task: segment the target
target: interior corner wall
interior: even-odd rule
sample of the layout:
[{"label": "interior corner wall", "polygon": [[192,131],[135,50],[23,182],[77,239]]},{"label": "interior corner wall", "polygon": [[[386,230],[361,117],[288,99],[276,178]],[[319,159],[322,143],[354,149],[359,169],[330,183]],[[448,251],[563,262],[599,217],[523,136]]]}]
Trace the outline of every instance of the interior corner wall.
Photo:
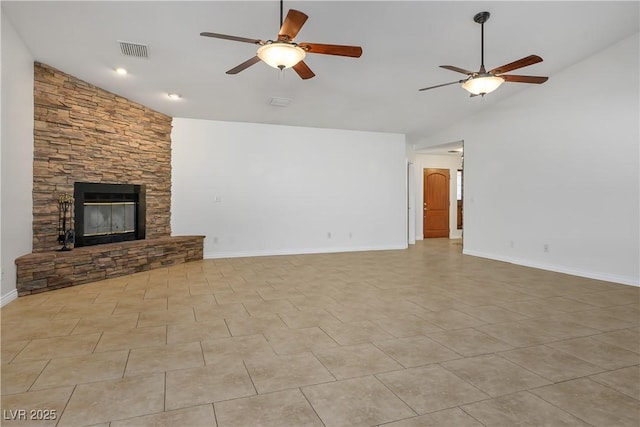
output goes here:
[{"label": "interior corner wall", "polygon": [[462,239],[462,230],[457,230],[457,171],[462,168],[461,156],[450,156],[419,154],[415,154],[413,158],[415,169],[415,196],[416,204],[415,227],[416,239],[421,241],[424,237],[423,220],[424,190],[424,169],[429,168],[448,169],[450,176],[449,195],[450,201],[449,224],[449,239]]},{"label": "interior corner wall", "polygon": [[464,253],[555,271],[638,286],[640,266],[640,200],[639,51],[639,35],[635,34],[553,76],[544,85],[529,87],[482,113],[430,137],[425,146],[461,139],[465,141],[464,165],[465,205]]},{"label": "interior corner wall", "polygon": [[407,248],[406,156],[404,135],[246,123],[238,123],[174,118],[172,135],[172,229],[175,234],[205,234],[204,258],[209,258],[392,249]]},{"label": "interior corner wall", "polygon": [[1,164],[0,258],[1,264],[0,305],[4,305],[16,297],[16,273],[15,258],[32,251],[32,205],[33,115],[34,111],[33,98],[33,58],[4,13],[0,13],[1,17],[1,144],[0,152]]}]

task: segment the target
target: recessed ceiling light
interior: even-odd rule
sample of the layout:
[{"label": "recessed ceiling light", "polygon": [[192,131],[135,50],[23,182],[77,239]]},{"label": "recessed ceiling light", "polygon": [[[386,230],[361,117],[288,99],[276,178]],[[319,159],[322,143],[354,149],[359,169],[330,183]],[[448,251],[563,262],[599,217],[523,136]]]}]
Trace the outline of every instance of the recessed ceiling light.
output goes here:
[{"label": "recessed ceiling light", "polygon": [[176,93],[170,93],[167,95],[170,99],[174,100],[178,100],[181,99],[181,95]]},{"label": "recessed ceiling light", "polygon": [[128,73],[126,69],[121,67],[115,69],[116,73],[120,75],[126,75]]}]

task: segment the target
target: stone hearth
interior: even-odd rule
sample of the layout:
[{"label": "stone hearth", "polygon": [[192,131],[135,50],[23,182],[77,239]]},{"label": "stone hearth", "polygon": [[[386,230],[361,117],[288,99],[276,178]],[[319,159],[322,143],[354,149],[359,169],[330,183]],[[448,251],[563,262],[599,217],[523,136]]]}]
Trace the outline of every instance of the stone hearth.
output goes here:
[{"label": "stone hearth", "polygon": [[16,259],[17,271],[17,295],[22,296],[101,280],[191,261],[203,259],[203,236],[175,236],[169,237],[99,245],[77,248],[72,251],[52,251],[28,254]]}]

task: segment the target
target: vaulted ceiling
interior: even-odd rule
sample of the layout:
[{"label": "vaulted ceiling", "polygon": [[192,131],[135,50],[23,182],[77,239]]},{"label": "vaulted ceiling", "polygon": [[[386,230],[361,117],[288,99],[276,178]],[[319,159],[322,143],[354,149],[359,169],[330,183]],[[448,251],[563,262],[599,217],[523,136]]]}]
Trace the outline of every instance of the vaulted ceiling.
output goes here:
[{"label": "vaulted ceiling", "polygon": [[[261,62],[234,76],[224,72],[255,55],[257,45],[203,37],[198,34],[206,31],[266,40],[277,37],[280,15],[278,0],[263,1],[81,1],[2,1],[2,10],[36,59],[105,89],[175,117],[403,133],[416,140],[521,91],[536,90],[537,86],[509,82],[487,96],[471,98],[458,84],[419,93],[418,88],[458,80],[465,76],[437,67],[446,64],[477,71],[480,64],[480,26],[472,20],[477,12],[488,10],[492,16],[485,25],[485,63],[489,69],[535,53],[545,61],[520,70],[516,73],[549,76],[552,83],[554,74],[639,30],[639,2],[473,1],[284,1],[284,11],[296,8],[310,16],[295,41],[363,46],[361,59],[309,54],[305,61],[317,76],[303,81],[291,69],[281,72]],[[148,45],[148,59],[123,56],[118,40]],[[286,107],[270,105],[273,97],[291,100]],[[166,93],[179,93],[183,98],[172,102]],[[124,66],[129,73],[122,77],[113,70]]]}]

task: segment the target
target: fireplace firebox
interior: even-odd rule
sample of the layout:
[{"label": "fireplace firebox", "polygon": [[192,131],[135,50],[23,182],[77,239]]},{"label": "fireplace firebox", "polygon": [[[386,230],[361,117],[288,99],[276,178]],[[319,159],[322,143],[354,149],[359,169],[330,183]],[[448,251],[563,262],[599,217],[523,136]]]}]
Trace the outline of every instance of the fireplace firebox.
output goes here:
[{"label": "fireplace firebox", "polygon": [[146,213],[146,194],[144,185],[91,183],[75,182],[74,187],[75,246],[77,247],[144,239],[145,235]]}]

